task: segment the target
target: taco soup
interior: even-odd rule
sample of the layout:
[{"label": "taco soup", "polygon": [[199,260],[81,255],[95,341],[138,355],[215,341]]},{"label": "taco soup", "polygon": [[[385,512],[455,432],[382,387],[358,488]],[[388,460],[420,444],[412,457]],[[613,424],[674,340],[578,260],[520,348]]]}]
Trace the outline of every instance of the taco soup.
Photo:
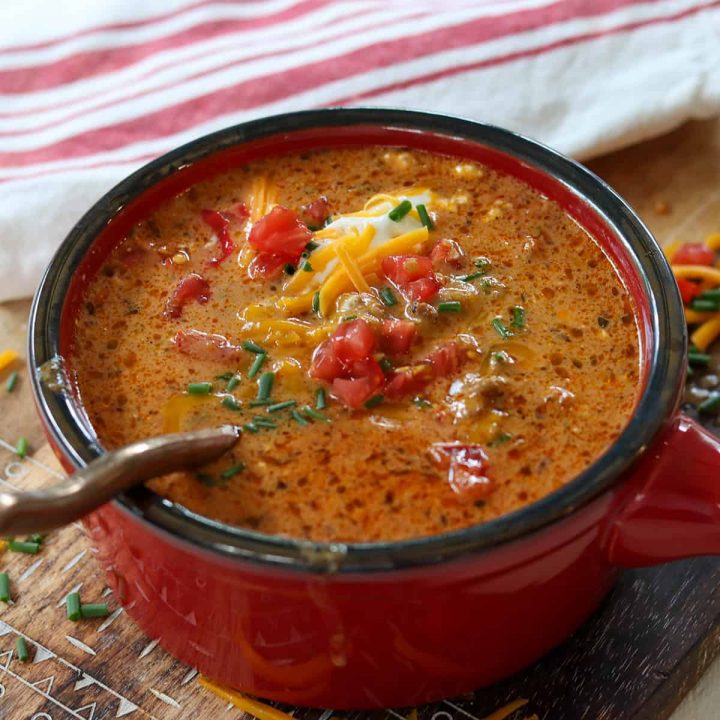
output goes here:
[{"label": "taco soup", "polygon": [[82,403],[102,443],[111,448],[160,433],[235,423],[245,430],[238,446],[223,459],[196,472],[172,474],[149,483],[155,491],[201,515],[262,532],[323,541],[369,542],[431,535],[477,524],[527,505],[565,484],[601,455],[624,428],[635,405],[639,379],[639,338],[630,297],[602,249],[560,206],[517,179],[478,164],[421,151],[372,147],[322,150],[261,160],[204,181],[163,204],[136,226],[113,251],[90,284],[76,322],[70,362]]}]

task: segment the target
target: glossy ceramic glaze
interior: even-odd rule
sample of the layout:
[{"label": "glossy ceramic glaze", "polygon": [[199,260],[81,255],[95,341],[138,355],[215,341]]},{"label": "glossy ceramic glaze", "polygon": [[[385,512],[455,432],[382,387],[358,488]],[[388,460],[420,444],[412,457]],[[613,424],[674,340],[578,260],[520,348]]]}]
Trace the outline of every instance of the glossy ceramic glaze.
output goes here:
[{"label": "glossy ceramic glaze", "polygon": [[331,110],[292,114],[248,123],[199,140],[153,162],[113,189],[74,228],[54,258],[36,296],[31,320],[29,357],[38,407],[52,445],[69,472],[103,451],[64,377],[73,367],[60,361],[49,385],[35,369],[67,350],[74,314],[88,281],[126,231],[153,206],[201,178],[252,159],[299,149],[372,143],[415,147],[470,158],[517,176],[560,203],[607,250],[635,301],[642,342],[643,392],[628,427],[607,453],[567,486],[531,506],[478,527],[423,539],[383,544],[329,545],[285,540],[226,526],[191,514],[142,488],[122,497],[88,517],[87,526],[110,583],[129,615],[174,655],[213,678],[253,694],[294,703],[338,708],[412,705],[476,688],[520,669],[563,640],[592,612],[611,586],[619,566],[634,566],[720,551],[720,490],[714,481],[720,466],[720,446],[696,425],[676,414],[685,371],[685,329],[680,298],[660,249],[636,216],[608,187],[582,167],[533,142],[503,130],[453,118],[391,110]]}]

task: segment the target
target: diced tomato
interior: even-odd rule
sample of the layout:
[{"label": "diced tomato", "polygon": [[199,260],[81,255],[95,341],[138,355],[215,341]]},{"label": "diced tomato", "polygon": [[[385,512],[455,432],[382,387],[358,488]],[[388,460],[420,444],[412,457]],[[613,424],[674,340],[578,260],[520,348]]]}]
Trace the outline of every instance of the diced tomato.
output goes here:
[{"label": "diced tomato", "polygon": [[322,196],[307,204],[302,206],[303,219],[306,220],[308,225],[322,227],[325,223],[329,215],[329,203],[327,197]]},{"label": "diced tomato", "polygon": [[702,288],[699,284],[685,278],[676,278],[676,279],[683,303],[687,305],[691,303],[694,298],[702,292]]},{"label": "diced tomato", "polygon": [[463,359],[457,342],[451,342],[434,350],[427,356],[427,360],[433,368],[434,377],[444,377],[454,374],[459,368]]},{"label": "diced tomato", "polygon": [[433,447],[435,458],[443,467],[447,467],[449,484],[460,500],[472,502],[486,498],[494,489],[494,485],[488,474],[488,458],[486,453],[480,445],[474,444],[436,443]]},{"label": "diced tomato", "polygon": [[431,250],[430,257],[432,264],[436,266],[446,263],[455,267],[460,267],[462,260],[464,254],[459,244],[453,240],[448,238],[444,238],[439,240]]},{"label": "diced tomato", "polygon": [[367,373],[348,378],[337,378],[333,380],[331,387],[331,394],[348,406],[356,409],[360,407],[382,388],[384,378],[382,370],[377,362],[373,358],[356,364],[354,369],[356,373]]},{"label": "diced tomato", "polygon": [[383,320],[380,333],[380,348],[385,352],[391,355],[400,355],[408,353],[416,332],[416,324],[410,321],[392,319]]},{"label": "diced tomato", "polygon": [[312,238],[313,234],[300,220],[295,212],[282,206],[275,206],[269,213],[252,225],[248,240],[250,245],[260,252],[286,256],[290,262],[297,260],[307,244]]},{"label": "diced tomato", "polygon": [[171,319],[179,318],[182,314],[185,305],[192,301],[196,301],[202,304],[206,303],[210,295],[210,287],[208,282],[200,275],[196,273],[191,273],[182,279],[175,288],[167,300],[164,312],[165,317]]},{"label": "diced tomato", "polygon": [[421,391],[433,380],[433,372],[431,367],[428,363],[416,365],[412,367],[397,371],[391,374],[387,381],[383,392],[386,397],[391,400],[398,400]]},{"label": "diced tomato", "polygon": [[182,330],[175,335],[173,341],[179,352],[199,360],[204,360],[221,362],[235,359],[243,353],[241,347],[231,344],[223,335],[211,334],[195,330],[186,331]]},{"label": "diced tomato", "polygon": [[402,288],[406,286],[411,282],[429,276],[432,272],[432,262],[430,258],[424,256],[414,255],[396,255],[384,258],[382,262],[382,272],[387,278]]},{"label": "diced tomato", "polygon": [[201,214],[203,220],[213,231],[218,238],[219,250],[219,254],[210,260],[210,265],[217,266],[235,251],[236,246],[230,235],[229,229],[230,221],[226,216],[218,211],[214,210],[204,209]]},{"label": "diced tomato", "polygon": [[252,260],[248,268],[248,272],[251,278],[261,277],[270,278],[278,276],[285,265],[290,261],[287,256],[268,253],[258,253]]},{"label": "diced tomato", "polygon": [[374,350],[376,341],[373,331],[369,324],[364,319],[358,319],[353,321],[340,324],[334,334],[330,339],[335,354],[342,364],[348,364],[368,358]]},{"label": "diced tomato", "polygon": [[409,300],[425,302],[431,299],[441,287],[433,272],[431,258],[417,255],[405,255],[403,256],[390,256],[383,259],[382,266],[383,274],[398,287]]},{"label": "diced tomato", "polygon": [[410,301],[421,302],[427,302],[433,298],[437,293],[441,286],[434,276],[423,278],[410,282],[405,289],[405,294]]},{"label": "diced tomato", "polygon": [[310,376],[330,382],[335,379],[344,375],[345,369],[341,361],[337,358],[330,340],[326,340],[319,345],[313,353],[310,371]]},{"label": "diced tomato", "polygon": [[688,243],[681,246],[675,253],[672,258],[672,264],[677,265],[713,265],[715,258],[715,252],[702,243]]}]

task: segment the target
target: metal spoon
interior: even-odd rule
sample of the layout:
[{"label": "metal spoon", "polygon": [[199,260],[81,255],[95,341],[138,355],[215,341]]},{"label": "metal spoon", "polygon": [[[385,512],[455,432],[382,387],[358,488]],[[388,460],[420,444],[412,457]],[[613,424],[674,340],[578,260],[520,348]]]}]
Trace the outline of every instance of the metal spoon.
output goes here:
[{"label": "metal spoon", "polygon": [[94,460],[59,484],[46,489],[20,492],[0,492],[0,536],[48,531],[75,521],[134,485],[169,472],[195,467],[216,459],[235,445],[240,436],[240,430],[232,425],[216,428],[161,436],[137,442],[115,451],[109,452]]}]

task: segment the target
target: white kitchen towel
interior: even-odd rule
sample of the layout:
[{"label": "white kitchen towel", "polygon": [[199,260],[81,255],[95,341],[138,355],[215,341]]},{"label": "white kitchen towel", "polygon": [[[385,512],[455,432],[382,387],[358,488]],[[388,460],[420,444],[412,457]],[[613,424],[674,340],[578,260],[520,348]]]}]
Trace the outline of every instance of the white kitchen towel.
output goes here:
[{"label": "white kitchen towel", "polygon": [[51,3],[46,0],[2,0],[0,7],[0,300],[30,295],[55,248],[80,215],[111,186],[145,162],[193,138],[251,118],[293,110],[336,105],[396,106],[445,112],[490,122],[525,133],[581,159],[661,133],[689,118],[704,118],[720,111],[720,0],[375,0],[268,0],[264,2],[227,0],[73,0]]}]

